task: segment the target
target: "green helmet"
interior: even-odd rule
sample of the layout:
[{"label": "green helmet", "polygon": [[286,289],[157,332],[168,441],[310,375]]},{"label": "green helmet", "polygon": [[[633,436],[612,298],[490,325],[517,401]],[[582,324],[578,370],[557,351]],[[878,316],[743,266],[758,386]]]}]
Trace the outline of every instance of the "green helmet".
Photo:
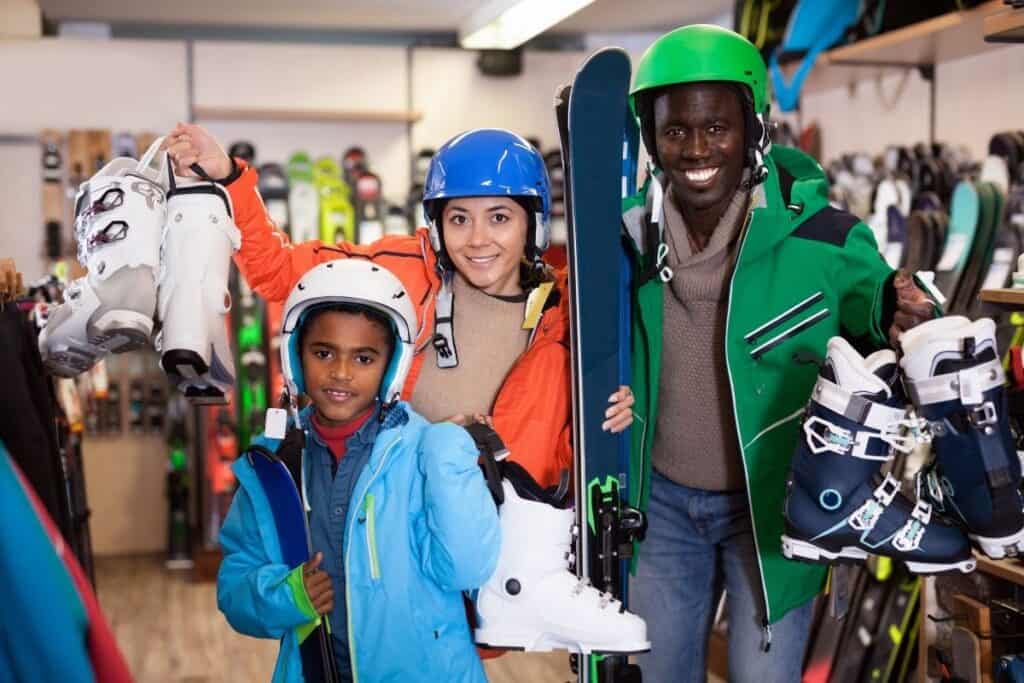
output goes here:
[{"label": "green helmet", "polygon": [[706,81],[720,81],[733,82],[748,86],[755,114],[765,114],[768,109],[767,85],[768,79],[766,66],[756,46],[741,35],[715,25],[697,24],[678,28],[658,38],[644,53],[637,68],[633,86],[630,92],[631,100],[635,105],[637,94],[643,91],[670,85]]},{"label": "green helmet", "polygon": [[650,98],[643,98],[645,92],[672,85],[701,82],[730,82],[742,86],[747,104],[745,108],[747,149],[754,183],[762,182],[767,173],[763,157],[770,151],[768,78],[766,64],[755,45],[739,34],[715,25],[695,24],[678,28],[658,38],[641,56],[630,93],[630,106],[639,121],[644,142],[653,160],[660,166],[656,152]]}]

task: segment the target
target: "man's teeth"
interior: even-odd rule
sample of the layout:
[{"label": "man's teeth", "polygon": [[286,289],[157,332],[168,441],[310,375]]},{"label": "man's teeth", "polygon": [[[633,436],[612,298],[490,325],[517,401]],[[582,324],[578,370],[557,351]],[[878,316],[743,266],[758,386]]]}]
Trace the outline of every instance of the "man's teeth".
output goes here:
[{"label": "man's teeth", "polygon": [[718,171],[718,167],[713,168],[699,169],[685,171],[685,175],[688,180],[699,183],[709,181]]},{"label": "man's teeth", "polygon": [[347,398],[352,395],[350,392],[338,390],[332,390],[329,389],[325,390],[328,395],[334,398]]},{"label": "man's teeth", "polygon": [[498,256],[489,256],[487,257],[467,257],[471,262],[478,263],[488,263],[496,259]]}]

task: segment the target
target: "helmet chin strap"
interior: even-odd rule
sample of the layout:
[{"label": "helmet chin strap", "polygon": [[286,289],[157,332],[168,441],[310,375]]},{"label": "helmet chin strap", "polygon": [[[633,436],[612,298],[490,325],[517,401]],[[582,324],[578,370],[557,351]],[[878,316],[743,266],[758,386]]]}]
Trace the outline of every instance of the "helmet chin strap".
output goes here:
[{"label": "helmet chin strap", "polygon": [[454,335],[454,294],[452,288],[453,270],[444,270],[441,275],[442,281],[441,287],[436,296],[434,334],[432,343],[436,351],[437,366],[442,369],[458,367],[458,359]]}]

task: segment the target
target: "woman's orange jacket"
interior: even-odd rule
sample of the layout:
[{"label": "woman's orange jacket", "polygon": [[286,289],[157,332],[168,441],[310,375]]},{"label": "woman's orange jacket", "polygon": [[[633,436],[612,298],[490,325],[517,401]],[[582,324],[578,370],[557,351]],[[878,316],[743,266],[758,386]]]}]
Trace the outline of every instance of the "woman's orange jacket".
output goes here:
[{"label": "woman's orange jacket", "polygon": [[[434,333],[435,298],[441,283],[426,227],[409,236],[387,236],[365,247],[346,243],[331,245],[314,240],[294,245],[270,218],[258,192],[256,170],[246,167],[239,178],[227,186],[233,205],[235,221],[242,234],[242,245],[234,260],[251,288],[268,301],[284,301],[300,278],[315,265],[337,258],[367,258],[393,272],[403,283],[415,305],[419,326],[416,355],[401,396],[407,400],[412,393]],[[545,309],[528,346],[510,370],[495,399],[492,412],[495,429],[510,450],[510,458],[525,467],[542,486],[556,485],[563,470],[571,469],[571,397],[569,348],[567,344],[569,319],[567,281],[564,269],[557,274],[555,289],[559,301]]]}]

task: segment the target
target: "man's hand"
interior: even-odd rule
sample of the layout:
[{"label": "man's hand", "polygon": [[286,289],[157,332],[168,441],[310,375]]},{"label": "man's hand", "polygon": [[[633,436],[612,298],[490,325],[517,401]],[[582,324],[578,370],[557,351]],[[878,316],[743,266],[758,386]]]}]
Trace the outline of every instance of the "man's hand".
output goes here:
[{"label": "man's hand", "polygon": [[210,133],[199,125],[179,123],[165,138],[164,147],[171,156],[175,174],[182,177],[198,177],[189,167],[193,164],[198,164],[214,181],[228,177],[233,172],[233,163],[227,154]]},{"label": "man's hand", "polygon": [[330,613],[334,606],[334,597],[332,583],[327,573],[319,568],[324,555],[319,551],[313,559],[303,564],[303,581],[306,592],[317,614],[322,615]]},{"label": "man's hand", "polygon": [[898,337],[904,332],[935,317],[934,310],[934,304],[921,289],[917,286],[910,273],[904,269],[899,269],[896,274],[892,283],[897,295],[897,307],[889,333],[890,344],[896,348]]}]

